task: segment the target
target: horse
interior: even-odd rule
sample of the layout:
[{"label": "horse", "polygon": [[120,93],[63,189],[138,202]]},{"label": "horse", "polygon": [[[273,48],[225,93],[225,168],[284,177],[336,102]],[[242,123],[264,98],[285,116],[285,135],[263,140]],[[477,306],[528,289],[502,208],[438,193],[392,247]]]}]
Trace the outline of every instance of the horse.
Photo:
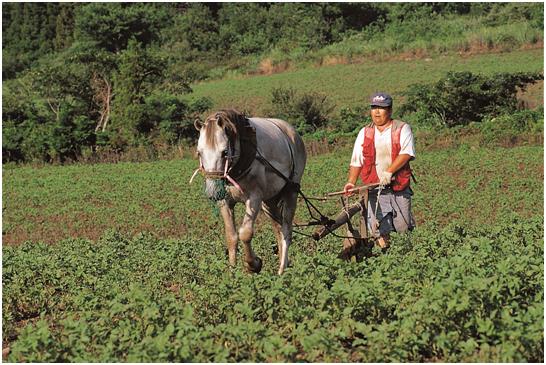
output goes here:
[{"label": "horse", "polygon": [[[229,264],[235,267],[238,239],[244,244],[244,268],[251,273],[260,273],[263,261],[252,250],[251,241],[255,232],[254,224],[261,209],[271,218],[273,229],[277,242],[279,261],[278,275],[282,274],[289,264],[288,251],[292,241],[293,220],[297,204],[297,197],[307,158],[304,143],[293,127],[285,121],[280,119],[256,117],[247,118],[241,113],[233,109],[222,109],[206,118],[204,122],[197,120],[193,124],[199,132],[197,150],[200,166],[191,179],[200,171],[205,178],[205,192],[208,198],[217,201],[223,219]],[[235,223],[234,208],[236,203],[245,203],[245,214],[237,235]]]}]

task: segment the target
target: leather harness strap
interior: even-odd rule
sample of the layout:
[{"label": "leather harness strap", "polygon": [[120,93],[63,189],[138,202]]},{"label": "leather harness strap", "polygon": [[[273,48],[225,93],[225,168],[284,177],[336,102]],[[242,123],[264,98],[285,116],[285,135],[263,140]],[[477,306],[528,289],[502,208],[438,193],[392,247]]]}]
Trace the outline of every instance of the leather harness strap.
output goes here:
[{"label": "leather harness strap", "polygon": [[[292,181],[292,180],[294,176],[295,170],[294,153],[291,145],[288,141],[289,152],[290,151],[291,171],[288,180]],[[276,123],[273,120],[269,119],[265,119],[267,120],[276,126],[282,133],[286,138],[289,142],[290,138],[282,128]]]},{"label": "leather harness strap", "polygon": [[[240,179],[247,175],[250,170],[250,166],[256,158],[257,149],[256,140],[256,132],[254,127],[249,122],[248,118],[244,118],[244,123],[236,123],[237,134],[239,139],[239,143],[240,149],[238,157],[239,157],[235,164],[230,168],[229,173],[233,179]],[[235,141],[229,141],[233,149],[235,148]],[[232,151],[232,155],[236,152]]]}]

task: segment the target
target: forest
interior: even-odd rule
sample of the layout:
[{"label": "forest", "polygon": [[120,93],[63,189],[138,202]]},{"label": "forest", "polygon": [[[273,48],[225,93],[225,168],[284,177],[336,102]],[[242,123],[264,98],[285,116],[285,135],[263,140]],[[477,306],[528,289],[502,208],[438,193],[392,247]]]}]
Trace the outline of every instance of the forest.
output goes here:
[{"label": "forest", "polygon": [[[465,49],[471,51],[476,42],[469,38],[468,27],[483,35],[479,43],[487,49],[506,48],[514,49],[543,42],[543,4],[536,3],[4,3],[2,9],[3,102],[2,107],[3,130],[2,149],[3,162],[67,162],[108,150],[116,153],[139,147],[154,149],[190,145],[196,136],[192,121],[217,106],[209,96],[191,97],[195,84],[209,80],[218,80],[235,75],[241,77],[264,73],[264,62],[274,68],[304,68],[322,62],[330,56],[342,56],[351,59],[372,56],[387,58],[400,52],[425,50],[429,53],[443,53]],[[329,107],[307,95],[307,109],[303,111],[296,101],[288,111],[272,90],[272,110],[303,117],[301,132],[308,133],[327,128],[335,131],[340,122],[339,112],[332,114]],[[536,74],[513,77],[509,89],[544,78]],[[458,41],[450,44],[447,39]]]}]

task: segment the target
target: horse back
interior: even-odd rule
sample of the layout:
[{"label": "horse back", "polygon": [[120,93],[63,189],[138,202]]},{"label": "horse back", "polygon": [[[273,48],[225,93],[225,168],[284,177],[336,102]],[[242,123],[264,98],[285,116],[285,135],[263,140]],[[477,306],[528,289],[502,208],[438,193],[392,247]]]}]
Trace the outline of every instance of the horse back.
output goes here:
[{"label": "horse back", "polygon": [[306,150],[302,139],[292,125],[282,119],[272,118],[249,118],[249,122],[253,125],[256,130],[256,134],[258,149],[264,153],[266,158],[278,159],[280,157],[286,160],[285,156],[289,156],[288,149],[292,149],[294,161],[294,180],[300,182],[306,163]]}]

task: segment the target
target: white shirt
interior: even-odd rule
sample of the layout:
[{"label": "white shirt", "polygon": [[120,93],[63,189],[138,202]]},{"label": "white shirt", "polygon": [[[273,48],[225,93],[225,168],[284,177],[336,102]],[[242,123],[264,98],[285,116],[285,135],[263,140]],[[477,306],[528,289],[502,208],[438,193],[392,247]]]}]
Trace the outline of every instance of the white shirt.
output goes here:
[{"label": "white shirt", "polygon": [[[374,126],[375,130],[374,135],[374,144],[376,151],[376,170],[378,174],[386,170],[392,163],[392,156],[391,125],[382,132],[381,132]],[[399,154],[407,154],[411,156],[412,161],[415,157],[414,137],[411,128],[407,123],[402,128],[400,136],[400,141],[401,149]],[[365,128],[361,128],[354,145],[350,166],[355,167],[362,167],[364,162],[363,151],[363,147],[365,132]]]}]

